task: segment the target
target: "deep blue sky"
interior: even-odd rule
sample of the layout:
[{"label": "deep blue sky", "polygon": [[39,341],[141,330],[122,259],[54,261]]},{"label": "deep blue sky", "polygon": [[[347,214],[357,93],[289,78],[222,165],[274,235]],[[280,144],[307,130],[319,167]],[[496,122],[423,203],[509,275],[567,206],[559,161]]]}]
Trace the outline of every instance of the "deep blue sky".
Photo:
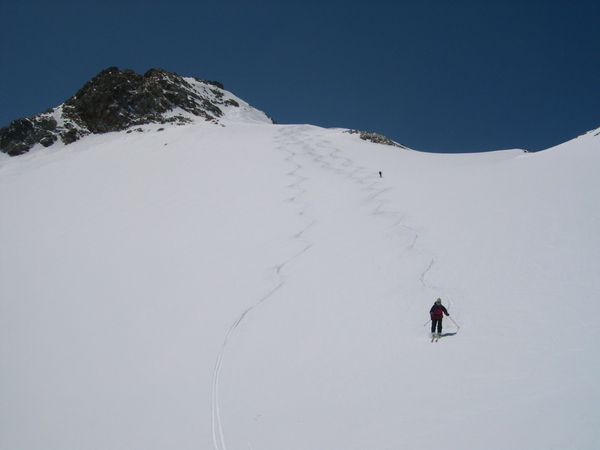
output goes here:
[{"label": "deep blue sky", "polygon": [[182,75],[220,81],[229,90],[282,123],[307,123],[327,127],[344,127],[376,131],[419,151],[464,152],[519,148],[539,150],[558,144],[600,125],[600,1],[508,0],[451,0],[341,1],[181,0],[174,2],[144,0],[0,1],[0,128],[15,119],[32,115],[61,104],[100,71],[113,65],[142,73],[156,66]]}]

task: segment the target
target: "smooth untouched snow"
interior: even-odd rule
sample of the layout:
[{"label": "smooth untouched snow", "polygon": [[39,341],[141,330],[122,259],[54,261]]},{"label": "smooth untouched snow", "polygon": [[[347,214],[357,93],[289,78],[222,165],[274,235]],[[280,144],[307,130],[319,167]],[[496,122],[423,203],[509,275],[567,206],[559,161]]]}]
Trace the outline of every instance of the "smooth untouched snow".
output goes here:
[{"label": "smooth untouched snow", "polygon": [[[600,137],[594,132],[544,152],[527,153],[517,150],[461,155],[430,154],[368,143],[340,130],[304,125],[271,125],[223,120],[222,125],[147,126],[144,132],[89,136],[69,146],[40,147],[23,156],[0,159],[0,286],[0,448],[7,449],[410,449],[596,449],[600,424],[597,333],[600,238]],[[443,338],[431,344],[427,311],[439,296],[460,328],[445,318]]]}]

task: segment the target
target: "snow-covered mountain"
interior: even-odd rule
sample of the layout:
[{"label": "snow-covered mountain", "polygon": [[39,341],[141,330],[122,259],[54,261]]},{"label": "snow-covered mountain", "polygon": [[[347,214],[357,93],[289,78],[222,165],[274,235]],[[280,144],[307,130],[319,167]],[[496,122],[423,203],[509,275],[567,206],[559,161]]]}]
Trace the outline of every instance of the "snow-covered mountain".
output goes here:
[{"label": "snow-covered mountain", "polygon": [[131,70],[120,70],[114,66],[101,72],[86,84],[72,97],[57,107],[31,117],[16,120],[0,130],[0,151],[13,156],[25,153],[38,143],[48,148],[58,141],[68,145],[86,135],[126,130],[142,131],[141,125],[174,123],[181,125],[201,120],[219,124],[220,119],[231,119],[249,122],[272,123],[272,119],[224,89],[221,83],[182,76],[160,69],[150,69],[143,76]]},{"label": "snow-covered mountain", "polygon": [[[152,121],[107,133],[85,133],[68,145],[59,138],[50,148],[38,143],[19,157],[0,156],[0,286],[0,448],[223,449],[488,449],[597,448],[600,389],[595,377],[600,365],[594,339],[600,307],[597,299],[600,214],[600,129],[538,154],[516,150],[456,155],[433,154],[369,142],[348,130],[274,124],[262,113],[220,89],[219,116],[209,120],[184,109],[160,112],[164,118],[179,116],[193,120]],[[436,344],[429,339],[429,309],[439,296],[452,315],[444,320],[444,336]],[[195,90],[212,87],[186,79]],[[59,131],[64,113],[53,112]]]}]

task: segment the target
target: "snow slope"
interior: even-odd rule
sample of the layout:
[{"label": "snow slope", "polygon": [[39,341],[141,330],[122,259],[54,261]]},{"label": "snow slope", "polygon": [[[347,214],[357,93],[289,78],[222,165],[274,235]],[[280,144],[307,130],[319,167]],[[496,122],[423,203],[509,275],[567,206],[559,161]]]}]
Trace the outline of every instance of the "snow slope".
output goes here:
[{"label": "snow slope", "polygon": [[[598,314],[600,201],[600,129],[552,149],[532,154],[516,150],[460,155],[429,154],[368,143],[341,130],[302,125],[274,125],[223,120],[221,125],[147,126],[145,133],[112,133],[86,137],[66,147],[36,148],[24,156],[0,159],[0,366],[0,449],[33,449],[432,449],[597,448],[600,389],[596,377],[600,364],[594,338]],[[430,344],[428,310],[440,296],[460,330],[448,318],[444,322],[446,337]]]}]

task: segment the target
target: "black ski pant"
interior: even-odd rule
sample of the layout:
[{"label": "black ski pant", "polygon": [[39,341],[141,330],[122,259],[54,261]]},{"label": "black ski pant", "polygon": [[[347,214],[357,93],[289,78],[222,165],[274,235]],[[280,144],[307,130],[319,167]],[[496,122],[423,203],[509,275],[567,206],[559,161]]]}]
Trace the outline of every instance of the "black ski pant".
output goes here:
[{"label": "black ski pant", "polygon": [[440,334],[442,333],[442,318],[438,319],[432,319],[431,322],[432,322],[431,331],[434,334],[437,326],[437,333]]}]

